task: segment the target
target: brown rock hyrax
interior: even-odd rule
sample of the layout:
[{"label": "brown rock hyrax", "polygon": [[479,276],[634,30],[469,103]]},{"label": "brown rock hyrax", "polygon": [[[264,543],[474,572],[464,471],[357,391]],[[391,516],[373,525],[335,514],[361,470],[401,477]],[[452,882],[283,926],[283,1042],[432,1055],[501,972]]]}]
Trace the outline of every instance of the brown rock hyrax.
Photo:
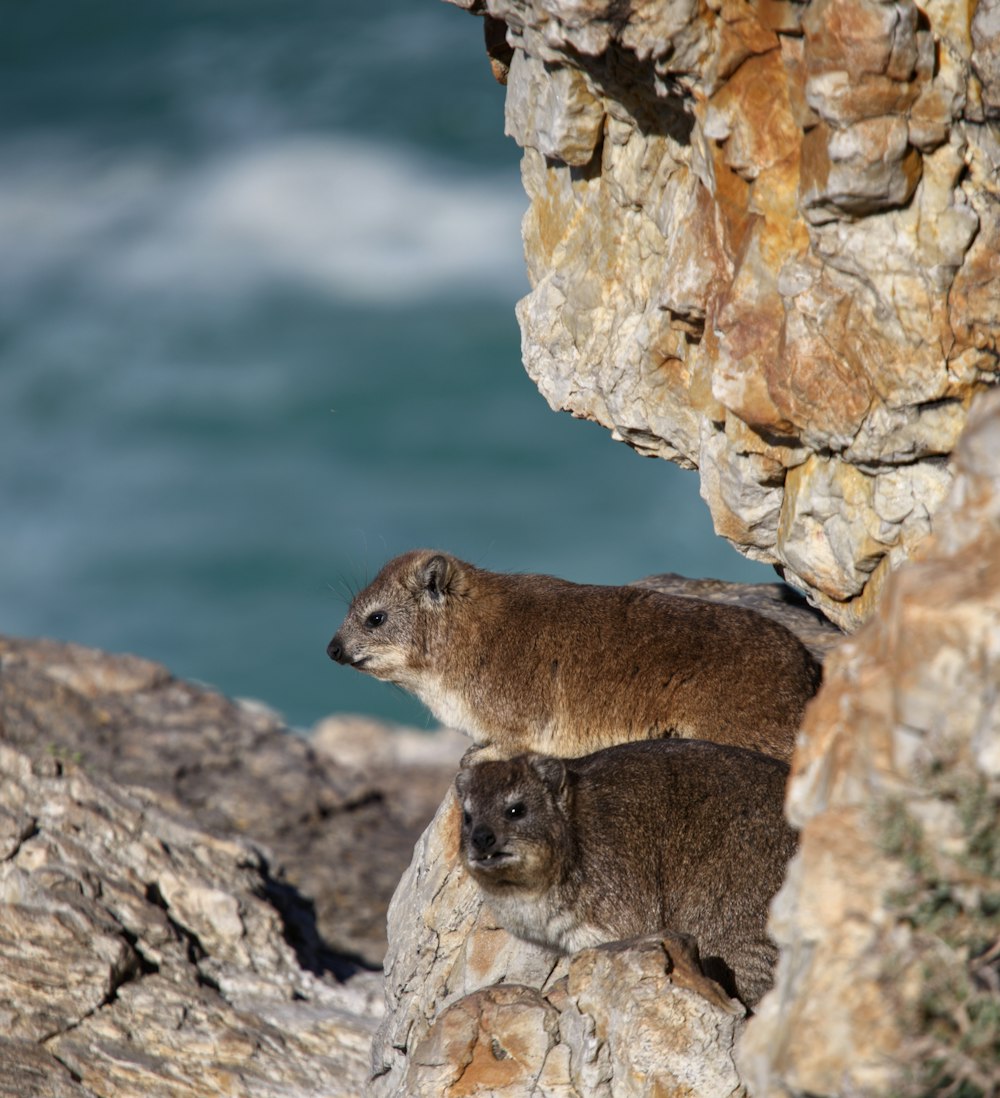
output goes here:
[{"label": "brown rock hyrax", "polygon": [[753,611],[630,587],[581,585],[549,576],[492,573],[440,552],[416,550],[391,560],[352,602],[348,614],[326,650],[332,659],[403,687],[424,702],[439,721],[467,733],[477,745],[490,747],[483,757],[507,757],[527,750],[572,757],[625,741],[672,737],[701,738],[750,748],[789,759],[804,707],[818,686],[821,668],[801,642],[784,626]]},{"label": "brown rock hyrax", "polygon": [[771,985],[776,949],[765,930],[769,902],[780,886],[797,837],[781,815],[788,766],[761,754],[705,741],[674,740],[617,745],[576,760],[528,753],[509,760],[466,763],[455,781],[462,814],[461,856],[466,869],[482,888],[499,925],[521,938],[564,952],[666,930],[695,936],[706,973],[751,1007]]}]

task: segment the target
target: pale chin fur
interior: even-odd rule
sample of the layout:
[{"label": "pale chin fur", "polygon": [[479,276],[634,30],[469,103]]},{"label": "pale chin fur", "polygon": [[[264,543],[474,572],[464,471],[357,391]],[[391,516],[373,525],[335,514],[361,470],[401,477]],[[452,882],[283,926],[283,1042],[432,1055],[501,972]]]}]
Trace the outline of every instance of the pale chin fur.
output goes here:
[{"label": "pale chin fur", "polygon": [[486,901],[502,927],[517,936],[545,947],[567,953],[594,946],[608,940],[607,934],[581,921],[573,911],[559,903],[553,893],[537,895],[529,899],[521,892],[514,890],[509,893],[490,893]]},{"label": "pale chin fur", "polygon": [[394,666],[392,661],[384,659],[384,654],[375,651],[368,653],[362,652],[358,658],[364,661],[363,667],[352,664],[356,669],[377,679],[394,683],[405,688],[410,688],[406,680],[406,673],[404,669],[398,666]]},{"label": "pale chin fur", "polygon": [[444,687],[439,678],[425,675],[419,680],[400,684],[414,693],[428,708],[437,720],[444,726],[458,730],[469,736],[477,744],[489,742],[489,733],[480,723],[476,714],[464,701],[459,693]]}]

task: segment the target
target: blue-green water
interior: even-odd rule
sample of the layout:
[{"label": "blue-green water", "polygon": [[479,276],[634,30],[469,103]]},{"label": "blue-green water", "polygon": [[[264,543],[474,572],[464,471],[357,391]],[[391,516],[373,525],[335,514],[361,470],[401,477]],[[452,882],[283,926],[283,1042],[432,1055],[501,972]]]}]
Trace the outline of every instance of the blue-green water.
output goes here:
[{"label": "blue-green water", "polygon": [[588,582],[624,582],[660,569],[754,581],[772,577],[715,538],[693,474],[640,458],[597,427],[551,412],[522,370],[513,304],[526,290],[517,224],[525,206],[515,145],[503,136],[503,90],[490,78],[478,20],[435,0],[389,0],[378,5],[260,0],[76,3],[10,4],[0,53],[0,470],[0,631],[73,640],[164,660],[176,673],[266,701],[303,726],[332,711],[355,710],[424,724],[422,708],[393,689],[329,663],[323,649],[344,611],[344,586],[357,587],[388,557],[418,544],[446,548],[494,569],[547,571]]}]

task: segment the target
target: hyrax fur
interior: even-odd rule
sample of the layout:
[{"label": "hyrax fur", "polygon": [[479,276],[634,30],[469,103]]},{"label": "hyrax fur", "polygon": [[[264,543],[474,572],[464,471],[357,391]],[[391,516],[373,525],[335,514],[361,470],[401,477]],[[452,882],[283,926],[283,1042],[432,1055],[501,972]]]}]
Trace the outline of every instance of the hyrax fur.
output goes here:
[{"label": "hyrax fur", "polygon": [[780,886],[797,838],[782,816],[787,765],[757,753],[703,741],[675,740],[617,745],[579,759],[567,760],[535,754],[463,765],[455,784],[463,814],[461,856],[466,869],[482,888],[499,925],[521,938],[564,952],[666,930],[695,936],[705,972],[751,1008],[771,985],[777,950],[765,931],[769,902]]},{"label": "hyrax fur", "polygon": [[528,750],[573,758],[624,741],[674,737],[700,738],[746,747],[788,760],[806,702],[820,683],[820,666],[786,627],[754,611],[628,587],[580,585],[550,576],[492,573],[440,552],[416,550],[391,560],[355,599],[327,650],[332,659],[403,687],[424,702],[439,721],[467,733],[487,757],[504,758]]}]

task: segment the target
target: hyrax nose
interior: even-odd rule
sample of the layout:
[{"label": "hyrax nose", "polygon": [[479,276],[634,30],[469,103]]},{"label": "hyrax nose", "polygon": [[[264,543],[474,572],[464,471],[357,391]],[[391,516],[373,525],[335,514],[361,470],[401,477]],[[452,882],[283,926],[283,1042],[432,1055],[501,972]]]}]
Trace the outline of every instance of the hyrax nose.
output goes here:
[{"label": "hyrax nose", "polygon": [[480,824],[475,827],[470,836],[471,842],[475,849],[481,853],[485,853],[492,849],[496,844],[496,837],[493,831],[485,824]]},{"label": "hyrax nose", "polygon": [[330,658],[339,664],[343,664],[349,662],[345,652],[344,646],[339,634],[335,634],[327,646],[327,653]]}]

